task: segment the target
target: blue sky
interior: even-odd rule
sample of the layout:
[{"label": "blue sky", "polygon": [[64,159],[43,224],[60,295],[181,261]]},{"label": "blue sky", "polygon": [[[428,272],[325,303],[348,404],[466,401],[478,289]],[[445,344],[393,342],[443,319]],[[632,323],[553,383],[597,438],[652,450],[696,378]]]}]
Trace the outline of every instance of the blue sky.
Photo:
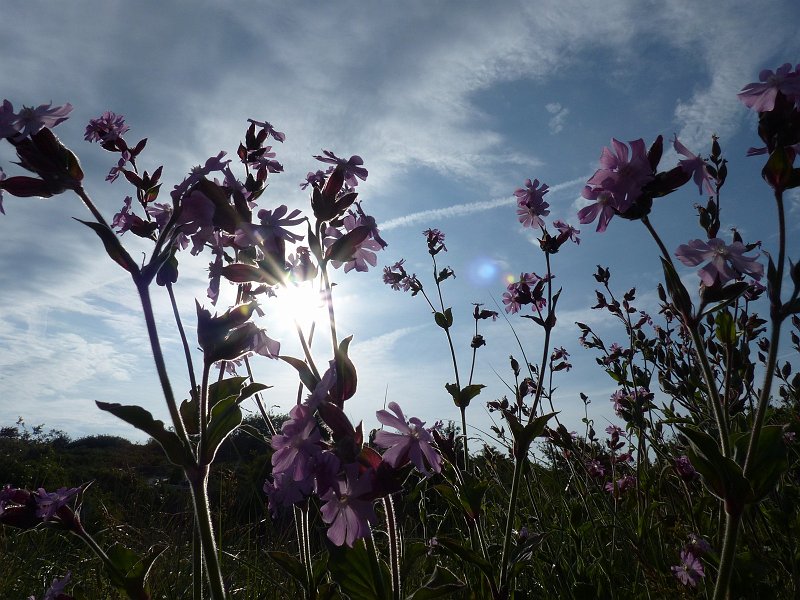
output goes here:
[{"label": "blue sky", "polygon": [[[150,171],[164,163],[165,191],[181,180],[191,167],[224,150],[233,155],[250,118],[270,121],[288,137],[276,150],[286,172],[273,176],[259,206],[307,208],[308,196],[297,188],[323,147],[342,155],[361,154],[371,175],[359,188],[365,209],[376,218],[389,245],[370,273],[336,274],[339,331],[354,335],[352,352],[360,377],[359,392],[346,406],[351,417],[374,427],[374,412],[392,399],[428,422],[459,416],[443,387],[452,377],[446,341],[422,301],[383,286],[380,268],[402,258],[421,278],[431,273],[422,230],[434,226],[446,232],[449,252],[439,259],[458,274],[445,285],[446,302],[453,306],[461,370],[469,369],[472,302],[499,302],[507,276],[545,268],[534,237],[517,223],[512,192],[531,177],[549,183],[551,216],[576,224],[582,186],[611,137],[627,140],[677,135],[693,152],[708,154],[711,133],[719,135],[732,172],[723,192],[723,234],[735,223],[746,240],[774,247],[775,209],[759,176],[761,158],[745,158],[745,149],[758,143],[754,118],[734,96],[763,69],[800,61],[800,6],[789,0],[758,2],[264,2],[8,2],[3,11],[8,26],[0,40],[1,93],[16,106],[72,102],[75,110],[56,132],[83,159],[87,189],[109,220],[130,190],[122,179],[111,185],[103,180],[115,157],[83,141],[85,122],[108,109],[125,115],[131,128],[127,140],[150,139],[140,165]],[[140,404],[166,419],[134,288],[124,272],[104,257],[98,241],[71,217],[87,217],[77,198],[21,199],[6,196],[0,230],[0,424],[12,424],[18,416],[78,435],[106,432],[140,439],[130,427],[95,408],[93,400]],[[638,286],[641,309],[656,308],[654,289],[660,272],[656,248],[640,224],[615,220],[604,235],[583,225],[581,246],[564,247],[553,259],[558,284],[564,287],[555,342],[572,351],[574,370],[557,375],[556,407],[567,425],[578,429],[583,409],[578,392],[591,396],[590,413],[603,428],[610,415],[611,381],[577,343],[576,319],[592,324],[612,340],[620,330],[592,310],[595,265],[611,266],[617,289]],[[509,354],[520,355],[508,324],[500,320],[482,326],[488,345],[480,351],[475,380],[486,385],[481,401],[503,395]],[[705,200],[690,186],[657,203],[651,219],[671,248],[701,235],[693,205]],[[266,393],[266,402],[286,412],[294,402],[297,381],[287,365],[262,358],[255,366],[258,381],[275,386]],[[177,292],[192,337],[195,297],[204,302],[207,258],[185,257]],[[178,394],[189,388],[166,296],[155,294],[160,328]],[[290,354],[298,354],[286,317],[268,308],[263,324]],[[526,319],[510,318],[531,357],[540,353],[541,335]],[[798,256],[799,196],[790,197],[790,256]],[[486,430],[491,421],[480,401],[469,408],[469,421]],[[7,143],[0,150],[0,164],[9,175],[17,172]],[[321,337],[315,347],[319,362],[327,361],[328,344]],[[688,268],[682,274],[693,289],[699,280]],[[662,168],[675,164],[675,153],[665,153]]]}]

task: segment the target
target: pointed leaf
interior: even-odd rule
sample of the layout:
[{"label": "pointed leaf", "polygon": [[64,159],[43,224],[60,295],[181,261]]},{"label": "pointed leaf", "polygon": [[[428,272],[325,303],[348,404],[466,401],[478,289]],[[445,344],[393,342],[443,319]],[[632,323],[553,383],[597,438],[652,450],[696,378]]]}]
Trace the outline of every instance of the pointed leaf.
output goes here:
[{"label": "pointed leaf", "polygon": [[211,412],[211,417],[208,424],[206,438],[204,441],[204,452],[201,458],[202,464],[211,464],[218,449],[224,440],[242,423],[243,417],[241,409],[236,402],[236,397],[229,397],[216,403]]},{"label": "pointed leaf", "polygon": [[149,435],[161,445],[170,461],[174,464],[181,466],[189,466],[193,464],[193,457],[188,455],[179,438],[175,432],[166,429],[163,422],[159,420],[155,420],[150,412],[141,407],[133,405],[125,405],[96,401],[97,406],[101,409],[114,415]]},{"label": "pointed leaf", "polygon": [[465,587],[465,583],[460,580],[447,568],[436,565],[433,572],[429,578],[424,584],[408,597],[408,600],[429,600],[445,596],[458,591]]},{"label": "pointed leaf", "polygon": [[74,219],[93,230],[101,240],[109,257],[122,267],[133,275],[137,275],[140,272],[138,266],[125,249],[123,248],[119,239],[110,228],[99,223],[85,221],[78,219]]}]

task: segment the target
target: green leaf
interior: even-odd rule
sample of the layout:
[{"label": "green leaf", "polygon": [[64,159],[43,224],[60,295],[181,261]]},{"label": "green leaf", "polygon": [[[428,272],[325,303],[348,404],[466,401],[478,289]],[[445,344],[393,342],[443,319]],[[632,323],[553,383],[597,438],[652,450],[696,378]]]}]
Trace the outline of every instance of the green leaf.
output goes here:
[{"label": "green leaf", "polygon": [[202,464],[211,464],[219,447],[226,438],[242,423],[243,417],[242,411],[236,401],[236,397],[231,396],[216,403],[211,411],[211,417],[209,421],[204,442],[204,448],[203,457],[201,457]]},{"label": "green leaf", "polygon": [[365,544],[359,542],[352,548],[345,546],[337,547],[331,546],[328,567],[333,580],[337,582],[344,593],[352,600],[381,600],[390,598],[389,592],[384,587],[383,581],[388,581],[390,576],[388,568],[382,560],[379,567],[383,574],[376,574],[371,567],[371,562]]},{"label": "green leaf", "polygon": [[455,592],[465,587],[465,583],[460,580],[447,568],[436,565],[433,572],[429,578],[424,584],[408,597],[408,600],[429,600],[447,595]]},{"label": "green leaf", "polygon": [[[763,427],[758,439],[758,443],[750,459],[748,481],[752,488],[752,502],[758,502],[767,496],[776,486],[780,478],[789,469],[788,455],[782,427],[778,425],[769,425]],[[738,461],[743,463],[750,442],[751,432],[734,434],[732,439]]]},{"label": "green leaf", "polygon": [[731,346],[736,343],[736,326],[733,317],[728,311],[720,311],[715,318],[715,334],[718,340],[725,345]]},{"label": "green leaf", "polygon": [[679,277],[672,264],[662,257],[661,260],[665,278],[667,289],[677,310],[688,317],[692,312],[692,305],[690,297],[685,287]]},{"label": "green leaf", "polygon": [[320,380],[313,373],[307,364],[302,360],[288,356],[279,356],[280,359],[288,363],[297,370],[301,381],[305,386],[309,392],[313,392]]},{"label": "green leaf", "polygon": [[471,549],[464,546],[458,541],[444,537],[438,537],[437,540],[438,545],[445,549],[449,553],[462,560],[478,568],[485,576],[489,581],[493,580],[494,574],[492,566],[487,560]]},{"label": "green leaf", "polygon": [[706,433],[694,427],[677,425],[677,428],[689,439],[691,447],[686,451],[691,463],[701,476],[703,483],[712,494],[726,503],[726,509],[729,513],[736,510],[740,510],[743,505],[751,501],[753,494],[752,488],[744,476],[741,466],[731,459],[722,455],[716,440]]},{"label": "green leaf", "polygon": [[449,323],[446,314],[439,312],[435,312],[434,316],[436,324],[441,328],[447,330],[451,326],[452,322],[452,315]]},{"label": "green leaf", "polygon": [[154,419],[150,412],[141,407],[96,401],[97,406],[101,409],[114,415],[149,435],[161,445],[168,459],[174,464],[181,466],[191,466],[194,462],[194,458],[188,454],[177,434],[173,431],[167,430],[162,421]]},{"label": "green leaf", "polygon": [[473,398],[480,394],[481,390],[486,386],[481,384],[471,384],[460,390],[456,384],[453,383],[444,385],[446,389],[453,399],[455,405],[460,408],[466,408],[470,403]]},{"label": "green leaf", "polygon": [[85,221],[78,219],[74,219],[93,230],[101,240],[109,257],[127,271],[133,275],[139,275],[139,268],[135,262],[121,244],[115,233],[107,226],[94,222]]},{"label": "green leaf", "polygon": [[267,553],[270,558],[277,563],[280,568],[282,569],[291,577],[305,590],[307,589],[306,572],[305,568],[302,562],[295,556],[286,552],[278,551],[268,551]]},{"label": "green leaf", "polygon": [[230,397],[238,397],[244,382],[249,378],[241,376],[235,376],[215,382],[209,385],[208,390],[208,401],[209,407],[212,407],[221,401]]},{"label": "green leaf", "polygon": [[110,563],[105,565],[106,571],[113,586],[125,592],[129,598],[140,598],[149,597],[148,588],[146,581],[153,564],[166,548],[158,546],[152,548],[145,557],[141,557],[133,551],[120,544],[115,544],[106,553]]}]

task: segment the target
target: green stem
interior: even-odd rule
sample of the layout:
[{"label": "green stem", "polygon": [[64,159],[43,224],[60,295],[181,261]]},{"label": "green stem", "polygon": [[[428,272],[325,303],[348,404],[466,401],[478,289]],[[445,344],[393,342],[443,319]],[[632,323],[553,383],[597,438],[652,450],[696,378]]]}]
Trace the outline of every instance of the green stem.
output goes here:
[{"label": "green stem", "polygon": [[168,292],[176,323],[181,340],[187,365],[192,394],[196,394],[197,385],[195,377],[191,352],[179,312],[173,288],[171,283],[167,282],[165,286]]},{"label": "green stem", "polygon": [[148,283],[143,281],[139,278],[134,278],[142,306],[154,361],[162,389],[171,419],[176,432],[189,456],[193,454],[191,446],[171,385],[167,372],[166,366],[157,331]]},{"label": "green stem", "polygon": [[213,527],[207,490],[209,470],[208,465],[200,465],[192,474],[189,480],[197,526],[200,536],[200,541],[207,580],[211,591],[211,600],[227,600],[227,594],[221,569]]},{"label": "green stem", "polygon": [[726,513],[725,530],[722,550],[720,558],[720,563],[713,598],[713,600],[724,600],[729,597],[729,586],[730,580],[733,570],[739,525],[741,520],[741,513],[737,512],[733,514]]},{"label": "green stem", "polygon": [[401,549],[398,529],[391,495],[387,495],[383,500],[386,516],[387,528],[389,540],[389,561],[391,570],[392,600],[401,600],[402,596],[402,585],[400,571],[400,559]]},{"label": "green stem", "polygon": [[770,310],[771,328],[770,345],[763,385],[761,390],[745,461],[744,468],[745,478],[749,475],[752,468],[752,459],[757,447],[764,420],[769,402],[779,346],[782,323],[785,317],[781,301],[782,282],[785,263],[786,233],[785,214],[783,200],[783,194],[781,190],[775,190],[775,197],[777,205],[779,224],[779,243],[778,262],[775,268],[775,281],[768,281],[768,292],[771,304]]},{"label": "green stem", "polygon": [[523,460],[526,456],[516,458],[506,522],[504,541],[499,581],[498,585],[500,589],[509,589],[506,585],[506,580],[510,558],[512,531],[522,472],[524,465]]},{"label": "green stem", "polygon": [[[720,446],[723,456],[727,457],[731,455],[728,425],[725,419],[719,394],[701,336],[696,323],[686,323],[692,337],[694,347],[696,356],[700,362],[709,397],[719,434]],[[683,317],[684,321],[689,320],[685,314]]]}]

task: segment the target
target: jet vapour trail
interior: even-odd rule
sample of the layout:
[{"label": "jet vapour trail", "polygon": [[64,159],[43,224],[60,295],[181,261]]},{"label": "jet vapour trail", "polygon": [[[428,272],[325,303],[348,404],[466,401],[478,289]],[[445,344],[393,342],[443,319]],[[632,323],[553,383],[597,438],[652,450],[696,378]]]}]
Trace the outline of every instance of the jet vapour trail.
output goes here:
[{"label": "jet vapour trail", "polygon": [[[387,231],[393,229],[427,222],[432,219],[456,217],[489,210],[500,207],[516,204],[516,197],[512,197],[497,198],[485,201],[470,203],[458,204],[442,208],[422,211],[395,218],[382,223],[380,227],[381,231]],[[585,183],[591,175],[584,176],[548,187],[550,192],[555,192]]]}]

